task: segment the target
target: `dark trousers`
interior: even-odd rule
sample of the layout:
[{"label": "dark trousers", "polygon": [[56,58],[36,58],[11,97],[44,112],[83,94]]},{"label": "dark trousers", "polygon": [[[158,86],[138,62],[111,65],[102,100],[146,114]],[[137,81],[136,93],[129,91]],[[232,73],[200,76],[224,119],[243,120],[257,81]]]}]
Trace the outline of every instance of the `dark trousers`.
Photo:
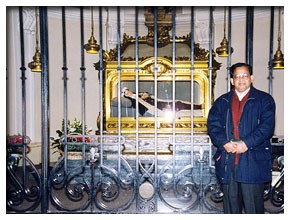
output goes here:
[{"label": "dark trousers", "polygon": [[245,213],[250,214],[264,214],[264,201],[263,197],[264,191],[264,183],[260,184],[250,184],[237,182],[235,181],[236,171],[236,167],[234,162],[235,158],[235,154],[233,157],[231,171],[231,177],[230,184],[226,184],[222,185],[224,195],[223,199],[224,211],[225,214],[242,214],[242,208],[244,205]]}]

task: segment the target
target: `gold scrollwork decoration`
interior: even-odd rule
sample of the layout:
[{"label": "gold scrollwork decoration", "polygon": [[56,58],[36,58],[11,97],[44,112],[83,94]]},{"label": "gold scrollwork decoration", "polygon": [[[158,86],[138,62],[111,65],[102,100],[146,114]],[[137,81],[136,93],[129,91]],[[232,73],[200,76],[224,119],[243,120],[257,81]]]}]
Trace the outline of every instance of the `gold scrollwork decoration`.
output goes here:
[{"label": "gold scrollwork decoration", "polygon": [[[191,123],[176,123],[175,126],[178,129],[190,129],[191,127]],[[124,129],[135,129],[135,124],[133,123],[121,123],[121,128]],[[139,128],[143,128],[154,129],[154,123],[139,123]],[[172,129],[173,127],[173,123],[160,123],[159,129]],[[200,129],[205,128],[206,128],[206,123],[194,123],[194,128]],[[118,127],[118,123],[108,123],[108,128],[113,129],[119,128]]]}]

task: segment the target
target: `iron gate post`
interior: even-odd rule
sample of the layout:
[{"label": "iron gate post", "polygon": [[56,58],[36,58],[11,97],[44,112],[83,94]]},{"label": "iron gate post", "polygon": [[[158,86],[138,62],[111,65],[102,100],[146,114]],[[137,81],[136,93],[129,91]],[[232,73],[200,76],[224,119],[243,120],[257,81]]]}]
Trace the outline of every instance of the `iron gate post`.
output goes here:
[{"label": "iron gate post", "polygon": [[250,6],[248,7],[247,8],[247,17],[246,36],[246,60],[247,64],[253,65],[253,34],[254,16],[254,7]]},{"label": "iron gate post", "polygon": [[231,60],[231,52],[232,54],[231,48],[232,50],[231,45],[231,13],[232,15],[231,10],[231,6],[229,6],[228,19],[228,65],[227,69],[228,73],[228,86],[227,91],[230,91],[231,88],[230,77]]},{"label": "iron gate post", "polygon": [[48,181],[49,147],[49,88],[48,65],[48,41],[47,18],[47,7],[40,7],[40,32],[41,52],[42,56],[41,57],[42,72],[41,73],[41,102],[42,110],[41,108],[42,116],[42,161],[42,182],[41,189],[42,193],[41,212],[46,214],[48,210]]},{"label": "iron gate post", "polygon": [[269,68],[268,66],[269,70],[269,94],[273,95],[272,94],[272,83],[273,75],[272,77],[273,69],[273,35],[274,19],[274,8],[272,5],[271,9],[271,13],[270,30],[270,44],[269,61]]}]

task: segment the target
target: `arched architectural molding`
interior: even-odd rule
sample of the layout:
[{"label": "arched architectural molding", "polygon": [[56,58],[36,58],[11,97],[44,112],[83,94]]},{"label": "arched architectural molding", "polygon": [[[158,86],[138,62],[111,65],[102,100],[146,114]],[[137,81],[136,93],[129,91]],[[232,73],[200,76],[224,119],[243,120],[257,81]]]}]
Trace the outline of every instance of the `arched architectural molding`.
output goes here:
[{"label": "arched architectural molding", "polygon": [[[209,35],[209,12],[208,7],[197,6],[195,9],[195,41],[199,43],[203,48],[208,49]],[[116,32],[117,24],[117,8],[115,5],[110,7],[103,7],[103,23],[105,30],[107,42],[105,50],[109,50],[116,47],[117,41],[117,30]],[[135,7],[121,7],[120,10],[121,39],[124,32],[125,23],[126,25],[126,29],[134,28],[135,24]],[[189,27],[191,20],[191,6],[185,6],[183,7],[177,7],[176,23],[178,27]],[[241,21],[246,19],[246,7],[232,7],[232,22]],[[214,25],[221,24],[224,22],[224,6],[214,6],[213,11]],[[80,17],[79,7],[66,7],[66,19],[74,21],[79,21]],[[255,18],[268,17],[270,12],[268,7],[255,7],[254,13]],[[48,7],[48,16],[54,18],[61,19],[61,7]],[[144,15],[145,11],[145,7],[139,7],[139,26],[144,25],[145,19]],[[90,12],[90,7],[87,6],[83,8],[84,10],[84,22],[90,22],[91,17]],[[96,6],[93,8],[94,12],[94,21],[95,25],[99,24],[99,7]],[[28,20],[26,24],[30,24]],[[188,30],[186,33],[183,34],[188,34]],[[96,34],[98,31],[96,28]]]},{"label": "arched architectural molding", "polygon": [[23,7],[23,27],[25,34],[35,35],[35,22],[36,24],[35,15],[35,8],[33,7]]}]

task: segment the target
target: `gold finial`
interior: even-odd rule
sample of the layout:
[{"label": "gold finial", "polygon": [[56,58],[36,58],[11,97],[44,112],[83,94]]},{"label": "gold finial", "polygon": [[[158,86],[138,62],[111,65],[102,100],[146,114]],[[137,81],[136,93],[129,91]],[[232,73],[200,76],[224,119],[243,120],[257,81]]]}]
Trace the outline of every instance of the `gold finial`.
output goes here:
[{"label": "gold finial", "polygon": [[84,49],[85,48],[87,53],[93,53],[95,54],[99,52],[99,48],[100,49],[94,36],[94,30],[93,13],[93,7],[91,7],[91,26],[92,32],[91,30],[91,35],[90,39],[89,39],[87,44],[84,45]]},{"label": "gold finial", "polygon": [[35,11],[36,25],[36,46],[35,51],[36,49],[35,55],[33,57],[33,61],[28,64],[29,69],[30,68],[32,72],[40,72],[42,71],[41,64],[41,55],[39,46],[38,37],[38,22],[37,11],[37,7],[35,7]]},{"label": "gold finial", "polygon": [[278,22],[278,48],[274,56],[273,63],[273,68],[276,69],[284,69],[284,58],[283,54],[281,50],[281,39],[280,22],[280,10],[281,10],[279,6]]},{"label": "gold finial", "polygon": [[[216,49],[216,51],[219,57],[228,57],[228,41],[226,37],[226,7],[224,7],[224,37],[221,43],[220,44],[221,46]],[[231,53],[233,53],[233,48],[231,48]]]}]

